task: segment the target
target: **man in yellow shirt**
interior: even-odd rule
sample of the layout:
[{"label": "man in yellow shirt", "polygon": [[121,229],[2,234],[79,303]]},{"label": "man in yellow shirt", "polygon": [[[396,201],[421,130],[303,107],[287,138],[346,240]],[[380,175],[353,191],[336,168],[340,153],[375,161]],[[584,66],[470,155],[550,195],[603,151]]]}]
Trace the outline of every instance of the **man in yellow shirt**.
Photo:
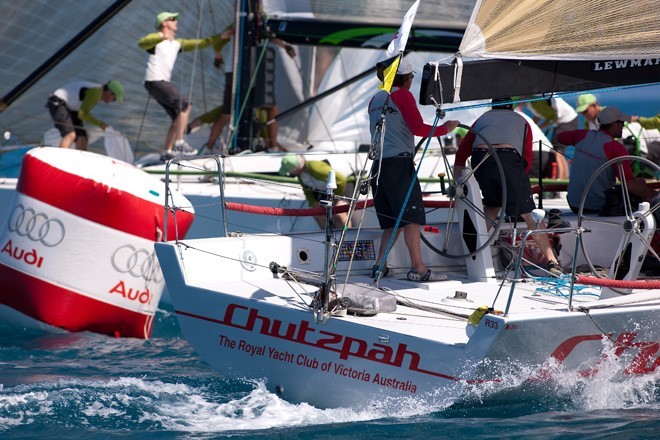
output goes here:
[{"label": "man in yellow shirt", "polygon": [[[332,168],[330,164],[326,160],[308,161],[301,155],[290,153],[283,157],[279,173],[280,175],[285,176],[297,177],[303,189],[304,195],[309,205],[313,208],[319,208],[321,200],[325,198],[327,180],[329,172]],[[339,196],[343,196],[346,188],[347,178],[341,173],[335,171],[335,176],[337,187],[334,193]],[[334,214],[332,220],[334,228],[343,228],[348,220],[346,212]],[[317,222],[321,228],[325,228],[325,216],[314,216]],[[336,205],[345,205],[346,201],[338,200]]]},{"label": "man in yellow shirt", "polygon": [[87,81],[78,81],[70,83],[54,91],[49,97],[46,105],[54,122],[55,127],[59,130],[62,137],[59,147],[70,148],[74,141],[78,150],[87,150],[88,137],[83,125],[83,121],[98,126],[104,130],[109,125],[95,118],[90,112],[98,102],[123,102],[123,88],[119,81],[112,80],[104,85]]}]

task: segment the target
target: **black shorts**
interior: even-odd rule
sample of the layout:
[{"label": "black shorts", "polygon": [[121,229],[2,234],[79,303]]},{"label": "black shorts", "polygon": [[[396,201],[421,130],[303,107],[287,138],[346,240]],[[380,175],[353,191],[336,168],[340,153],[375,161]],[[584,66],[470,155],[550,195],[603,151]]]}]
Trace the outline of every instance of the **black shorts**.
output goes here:
[{"label": "black shorts", "polygon": [[[374,161],[372,168],[373,179],[371,183],[375,206],[379,223],[381,229],[389,229],[394,227],[409,189],[412,179],[415,174],[415,166],[411,157],[383,158],[379,177],[378,174],[379,160]],[[426,224],[426,219],[419,179],[415,179],[412,191],[402,217],[401,226],[408,224],[415,224],[422,225]]]},{"label": "black shorts", "polygon": [[83,123],[78,116],[77,111],[71,111],[63,100],[55,96],[50,96],[46,106],[48,109],[55,126],[59,131],[61,136],[63,137],[75,131],[77,137],[87,137],[87,132],[83,127]]},{"label": "black shorts", "polygon": [[[503,169],[507,190],[507,205],[505,209],[506,215],[512,217],[531,212],[536,207],[532,197],[529,177],[525,171],[525,162],[515,149],[495,149]],[[496,160],[490,156],[482,165],[480,163],[486,154],[488,150],[475,149],[472,156],[472,167],[479,165],[474,175],[482,192],[484,207],[502,207],[502,190],[500,174]]]},{"label": "black shorts", "polygon": [[145,81],[144,85],[149,94],[163,107],[173,121],[183,110],[186,110],[189,106],[187,99],[180,95],[174,86],[170,82],[164,81]]}]

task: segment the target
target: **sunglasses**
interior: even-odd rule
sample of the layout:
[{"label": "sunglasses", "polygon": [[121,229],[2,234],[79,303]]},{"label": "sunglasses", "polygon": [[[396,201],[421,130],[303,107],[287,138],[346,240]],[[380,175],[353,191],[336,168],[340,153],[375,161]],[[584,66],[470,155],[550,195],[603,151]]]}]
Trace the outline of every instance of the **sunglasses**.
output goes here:
[{"label": "sunglasses", "polygon": [[165,21],[177,21],[177,17],[170,17]]}]

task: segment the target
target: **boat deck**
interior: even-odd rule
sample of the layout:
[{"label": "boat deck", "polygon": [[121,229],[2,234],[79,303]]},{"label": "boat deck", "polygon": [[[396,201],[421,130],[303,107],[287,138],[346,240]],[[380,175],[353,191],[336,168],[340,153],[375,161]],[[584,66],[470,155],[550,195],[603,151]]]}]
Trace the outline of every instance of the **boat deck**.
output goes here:
[{"label": "boat deck", "polygon": [[[511,281],[471,282],[464,273],[451,272],[447,281],[426,283],[413,282],[405,279],[405,273],[395,274],[380,280],[379,288],[396,296],[397,307],[395,312],[382,312],[375,315],[361,315],[352,313],[342,316],[333,316],[329,319],[337,319],[379,329],[386,333],[395,332],[421,338],[442,340],[442,342],[457,345],[466,344],[469,339],[465,331],[468,316],[480,306],[485,305],[493,307],[498,313],[505,310],[511,287]],[[313,313],[310,305],[317,290],[316,286],[272,277],[265,279],[236,281],[208,280],[199,287],[277,306],[283,306]],[[554,315],[568,311],[568,284],[568,276],[559,280],[559,286],[551,284],[545,279],[527,279],[517,283],[509,312],[511,316],[521,313],[536,315]],[[595,301],[601,291],[596,288],[584,286],[573,298],[573,303],[577,305]],[[365,286],[373,285],[373,281],[368,275],[350,277],[350,282]],[[457,297],[457,292],[466,292],[466,298]],[[341,283],[337,290],[341,292]]]}]

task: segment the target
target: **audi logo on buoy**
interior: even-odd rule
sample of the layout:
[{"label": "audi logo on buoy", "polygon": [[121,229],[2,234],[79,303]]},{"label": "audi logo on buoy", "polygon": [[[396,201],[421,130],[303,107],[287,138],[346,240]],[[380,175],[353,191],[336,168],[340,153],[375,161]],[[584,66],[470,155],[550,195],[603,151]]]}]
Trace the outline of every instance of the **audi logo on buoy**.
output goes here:
[{"label": "audi logo on buoy", "polygon": [[154,252],[150,252],[145,249],[139,249],[130,244],[125,244],[114,251],[111,258],[112,267],[120,273],[127,273],[136,278],[142,278],[147,282],[152,281],[159,283],[162,279],[162,274]]},{"label": "audi logo on buoy", "polygon": [[11,213],[8,220],[8,230],[36,242],[40,242],[45,246],[50,247],[54,247],[58,245],[64,240],[65,234],[65,228],[63,222],[56,218],[51,218],[43,212],[38,212],[31,208],[26,207],[22,204],[18,204],[14,208]]}]

